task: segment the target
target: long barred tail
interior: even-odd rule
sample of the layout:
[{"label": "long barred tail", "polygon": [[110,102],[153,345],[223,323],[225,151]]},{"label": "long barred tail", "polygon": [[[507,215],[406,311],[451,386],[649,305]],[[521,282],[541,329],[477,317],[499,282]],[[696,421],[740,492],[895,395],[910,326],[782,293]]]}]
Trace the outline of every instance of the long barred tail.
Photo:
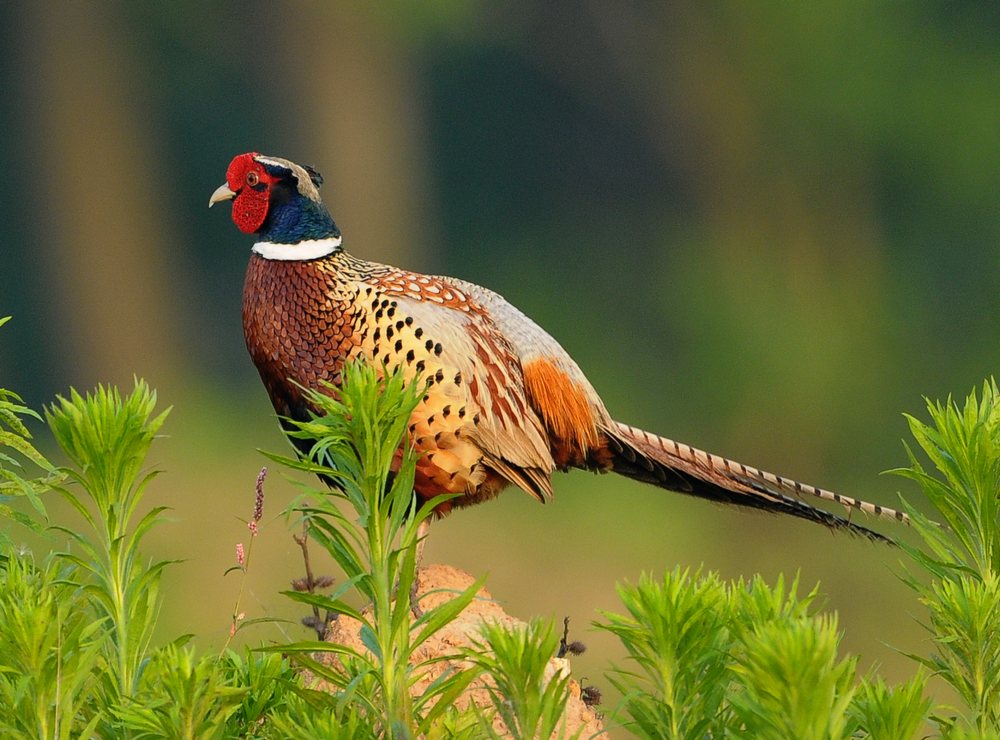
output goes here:
[{"label": "long barred tail", "polygon": [[[609,446],[613,455],[613,470],[628,477],[672,490],[728,504],[740,505],[795,516],[880,541],[893,542],[889,538],[851,521],[849,517],[854,509],[869,515],[909,524],[909,518],[905,513],[802,483],[746,465],[616,422],[616,427],[608,434]],[[842,505],[848,510],[848,519],[803,502],[802,497],[812,497]]]}]

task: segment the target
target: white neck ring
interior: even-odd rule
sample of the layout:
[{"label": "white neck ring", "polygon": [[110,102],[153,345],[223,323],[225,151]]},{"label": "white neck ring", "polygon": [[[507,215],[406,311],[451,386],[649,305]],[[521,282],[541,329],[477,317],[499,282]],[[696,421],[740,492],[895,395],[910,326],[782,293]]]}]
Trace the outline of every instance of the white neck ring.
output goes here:
[{"label": "white neck ring", "polygon": [[303,261],[317,259],[328,255],[340,249],[342,242],[342,237],[338,237],[310,240],[306,240],[293,244],[286,244],[270,242],[259,242],[253,245],[252,252],[268,260],[291,261]]}]

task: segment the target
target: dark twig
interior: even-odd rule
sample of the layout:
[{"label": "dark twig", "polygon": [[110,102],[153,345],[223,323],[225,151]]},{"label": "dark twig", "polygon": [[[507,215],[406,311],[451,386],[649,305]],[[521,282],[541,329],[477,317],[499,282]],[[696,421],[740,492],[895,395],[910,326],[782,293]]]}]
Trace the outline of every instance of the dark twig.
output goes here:
[{"label": "dark twig", "polygon": [[[330,587],[333,583],[333,578],[329,576],[323,576],[315,577],[312,570],[308,545],[308,519],[304,519],[302,527],[302,534],[292,534],[293,539],[301,549],[306,573],[305,578],[295,580],[291,583],[295,590],[314,594],[320,589]],[[323,619],[317,606],[312,606],[312,615],[303,618],[302,623],[316,631],[317,638],[321,640],[325,637],[327,625],[335,616],[328,612]]]},{"label": "dark twig", "polygon": [[569,625],[570,619],[567,615],[564,619],[564,627],[563,634],[561,638],[558,652],[556,657],[563,658],[568,654],[575,655],[580,655],[586,651],[586,647],[584,643],[580,641],[569,641]]}]

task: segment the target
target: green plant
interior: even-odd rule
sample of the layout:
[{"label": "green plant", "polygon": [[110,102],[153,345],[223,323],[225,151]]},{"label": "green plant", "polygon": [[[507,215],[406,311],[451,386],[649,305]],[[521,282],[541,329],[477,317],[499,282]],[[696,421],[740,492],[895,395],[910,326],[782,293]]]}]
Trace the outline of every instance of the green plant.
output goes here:
[{"label": "green plant", "polygon": [[274,653],[258,653],[248,649],[243,655],[230,650],[220,659],[229,685],[242,690],[240,702],[234,713],[229,716],[228,724],[230,733],[249,737],[259,734],[266,729],[271,718],[277,713],[286,709],[295,697],[295,688],[299,683],[299,677],[288,659]]},{"label": "green plant", "polygon": [[923,727],[931,708],[932,700],[925,695],[926,675],[920,672],[910,680],[895,687],[890,686],[879,676],[866,677],[857,687],[851,709],[855,724],[874,740],[892,740],[916,737]]},{"label": "green plant", "polygon": [[739,683],[730,700],[742,734],[759,738],[849,738],[854,729],[849,708],[854,689],[856,658],[837,659],[840,636],[834,615],[820,615],[815,617],[757,624],[740,642],[738,657],[733,668]]},{"label": "green plant", "polygon": [[286,707],[274,713],[269,720],[269,726],[273,733],[273,737],[291,740],[314,740],[318,738],[333,740],[353,740],[357,738],[376,738],[384,735],[379,731],[381,727],[374,714],[366,711],[359,703],[331,701],[330,696],[323,692],[309,692],[301,689],[289,699]]},{"label": "green plant", "polygon": [[[264,723],[265,716],[285,704],[285,687],[295,679],[290,666],[278,656],[253,656],[243,661],[230,651],[216,657],[200,656],[180,645],[188,639],[183,636],[155,651],[150,646],[160,607],[159,585],[162,571],[171,561],[146,559],[139,549],[146,535],[161,519],[165,506],[155,506],[142,513],[142,497],[157,471],[144,471],[146,456],[168,412],[155,413],[156,395],[138,379],[132,392],[124,397],[117,389],[101,387],[85,396],[71,390],[69,399],[60,397],[45,413],[51,430],[73,465],[63,472],[76,488],[58,487],[87,525],[82,531],[55,524],[51,529],[69,535],[72,551],[59,553],[61,598],[97,637],[92,643],[98,659],[87,673],[89,723],[95,732],[108,737],[229,737],[236,731],[249,735]],[[263,493],[259,484],[251,534],[259,521]],[[72,727],[79,732],[82,713]]]},{"label": "green plant", "polygon": [[90,735],[100,718],[91,701],[97,672],[101,666],[100,653],[106,634],[100,621],[94,620],[85,594],[66,582],[67,570],[57,559],[49,557],[37,567],[30,553],[7,551],[11,555],[0,563],[0,720],[0,736],[66,738]]},{"label": "green plant", "polygon": [[482,639],[463,651],[468,659],[483,671],[494,712],[502,718],[506,731],[505,735],[496,734],[490,714],[480,713],[480,730],[491,737],[510,737],[522,739],[555,737],[563,716],[568,696],[569,674],[558,671],[547,676],[550,661],[556,654],[559,642],[551,621],[534,620],[523,628],[511,628],[495,623],[487,623],[482,626]]},{"label": "green plant", "polygon": [[239,709],[248,688],[234,686],[227,675],[225,666],[215,655],[197,657],[192,648],[170,644],[153,654],[143,673],[140,685],[131,701],[125,702],[115,710],[116,717],[131,736],[138,738],[182,738],[186,740],[196,740],[231,736],[229,720]]},{"label": "green plant", "polygon": [[921,732],[929,716],[945,737],[994,737],[1000,729],[1000,528],[1000,392],[992,380],[960,404],[928,402],[930,424],[908,417],[913,438],[934,467],[928,470],[909,447],[910,466],[893,472],[918,482],[935,511],[932,518],[904,502],[923,547],[900,543],[914,569],[902,575],[928,610],[927,628],[935,647],[931,654],[910,656],[957,691],[966,711],[934,706],[925,694],[927,676],[920,671],[912,680],[892,688],[875,674],[855,683],[855,658],[838,658],[836,618],[810,610],[816,591],[798,600],[795,583],[786,596],[780,580],[773,589],[758,578],[748,584],[723,585],[713,573],[692,579],[676,570],[659,583],[645,576],[637,586],[619,590],[629,616],[608,614],[602,627],[619,635],[637,669],[617,669],[609,678],[623,693],[621,716],[630,729],[650,737],[749,735],[757,737],[911,737]]},{"label": "green plant", "polygon": [[[472,737],[496,736],[491,722],[498,717],[515,738],[557,733],[566,700],[568,675],[545,675],[558,641],[550,623],[534,622],[518,631],[487,624],[475,648],[423,661],[413,658],[418,648],[470,603],[481,582],[413,619],[409,594],[415,582],[422,526],[443,498],[421,503],[411,494],[416,460],[404,433],[419,392],[396,374],[350,364],[337,394],[307,394],[319,414],[292,432],[312,450],[305,459],[277,459],[290,468],[322,475],[337,485],[330,493],[310,488],[293,508],[309,537],[333,556],[347,577],[329,596],[295,591],[287,596],[339,618],[358,620],[364,650],[309,640],[240,654],[229,650],[201,656],[181,637],[156,650],[151,643],[160,603],[159,580],[167,561],[145,559],[139,548],[165,507],[143,508],[142,497],[155,472],[144,471],[146,455],[166,415],[155,411],[155,395],[139,380],[128,396],[108,387],[57,399],[44,416],[72,466],[57,470],[34,449],[23,421],[35,415],[10,391],[0,389],[0,515],[45,531],[43,493],[53,485],[83,518],[82,530],[55,523],[47,529],[69,536],[70,550],[38,558],[0,536],[0,735],[63,737]],[[608,676],[623,698],[609,719],[647,737],[910,737],[925,731],[929,716],[943,738],[997,738],[1000,720],[1000,396],[992,380],[963,403],[929,403],[930,424],[908,418],[914,438],[933,466],[926,468],[909,449],[910,466],[894,472],[919,482],[935,512],[929,517],[905,504],[923,546],[901,545],[913,565],[904,577],[927,609],[933,653],[914,657],[923,667],[912,680],[891,687],[876,674],[856,679],[856,658],[840,655],[836,616],[815,609],[816,589],[799,596],[798,582],[724,581],[715,574],[680,570],[619,588],[625,614],[606,613],[601,627],[619,636],[631,661]],[[934,707],[924,692],[930,675],[952,685],[965,708]],[[492,707],[457,710],[453,700],[478,677],[491,695]],[[439,660],[452,665],[415,696],[414,688]],[[263,509],[262,471],[250,527],[252,544]],[[300,666],[326,682],[328,691],[302,682]],[[33,509],[11,507],[15,495],[30,499]],[[258,620],[243,620],[237,603],[233,630]],[[370,604],[365,610],[351,606],[350,598]]]},{"label": "green plant", "polygon": [[[295,506],[311,538],[331,554],[347,578],[330,596],[291,590],[288,597],[334,615],[358,620],[365,651],[318,641],[301,642],[275,648],[296,656],[298,661],[341,691],[335,702],[350,697],[384,736],[405,737],[426,733],[475,675],[472,671],[446,673],[414,699],[410,688],[432,668],[432,663],[411,661],[415,650],[462,611],[481,586],[481,580],[451,600],[411,618],[410,595],[417,576],[417,555],[422,523],[429,522],[434,507],[447,498],[442,496],[420,504],[412,494],[416,460],[414,450],[405,441],[409,417],[421,394],[415,385],[406,386],[400,372],[381,374],[365,364],[348,364],[343,371],[343,383],[333,395],[307,391],[308,402],[320,412],[307,422],[294,422],[293,437],[308,442],[311,451],[305,460],[272,456],[286,467],[320,475],[336,484],[331,491],[308,490],[305,495],[316,504]],[[368,615],[348,604],[342,597],[353,588],[371,607]],[[337,658],[322,663],[311,656],[321,651]]]},{"label": "green plant", "polygon": [[812,607],[818,594],[818,586],[803,597],[798,597],[798,579],[785,591],[784,580],[780,575],[773,588],[757,576],[744,588],[742,582],[729,591],[729,617],[735,644],[729,650],[735,661],[732,667],[737,685],[728,698],[738,727],[756,737],[849,737],[855,727],[848,710],[854,691],[856,658],[837,659],[840,637],[835,614],[816,613]]},{"label": "green plant", "polygon": [[853,693],[854,659],[836,659],[839,636],[834,617],[816,614],[811,609],[817,589],[799,598],[797,579],[787,590],[780,576],[773,588],[757,576],[749,582],[725,583],[714,572],[693,575],[679,567],[659,580],[644,575],[637,585],[619,586],[619,595],[629,614],[606,613],[599,627],[615,634],[627,650],[634,669],[616,668],[608,678],[623,695],[621,720],[630,729],[647,737],[671,738],[741,736],[768,737],[848,737],[853,728],[847,710]]},{"label": "green plant", "polygon": [[[57,488],[85,522],[82,530],[55,523],[50,530],[69,536],[71,548],[48,558],[41,568],[6,544],[0,551],[0,647],[6,657],[0,667],[0,728],[16,734],[152,737],[279,737],[383,735],[445,737],[476,737],[479,717],[475,711],[456,712],[451,703],[479,670],[446,670],[415,698],[409,692],[438,659],[411,662],[412,653],[470,602],[481,583],[411,620],[408,593],[415,580],[420,527],[440,499],[418,506],[412,495],[415,457],[401,442],[417,394],[394,375],[382,380],[365,368],[349,368],[339,400],[317,395],[311,400],[328,414],[301,426],[299,435],[316,437],[312,461],[287,460],[292,467],[321,473],[340,485],[335,495],[312,491],[319,504],[297,508],[311,537],[335,553],[349,578],[330,598],[295,591],[288,596],[331,613],[361,619],[364,653],[322,643],[296,643],[242,658],[228,649],[218,656],[200,656],[180,638],[159,649],[152,649],[151,638],[158,614],[160,574],[169,561],[148,561],[139,551],[146,534],[161,518],[164,507],[142,508],[142,497],[155,472],[144,471],[145,457],[167,413],[155,413],[155,395],[139,380],[128,396],[103,386],[87,396],[73,391],[46,410],[47,423],[72,464],[58,473],[68,484]],[[304,686],[292,664],[277,653],[287,653],[335,686],[333,694]],[[352,588],[372,604],[370,617],[352,608],[342,598]],[[262,472],[250,526],[252,544],[263,506]],[[334,653],[336,661],[316,661],[311,651]],[[331,499],[347,502],[354,518],[342,513]],[[500,646],[504,639],[498,632],[489,638]]]},{"label": "green plant", "polygon": [[635,671],[617,668],[608,677],[624,697],[624,707],[635,729],[649,736],[686,737],[719,733],[725,726],[722,708],[727,686],[729,662],[726,653],[730,640],[725,611],[727,596],[725,586],[714,572],[692,581],[687,571],[676,569],[659,581],[644,575],[636,586],[619,585],[618,594],[629,614],[604,613],[599,627],[615,634],[621,641],[635,665]]},{"label": "green plant", "polygon": [[159,520],[165,506],[154,507],[134,521],[146,487],[157,471],[142,472],[147,452],[170,409],[154,416],[156,397],[144,382],[136,380],[133,392],[123,398],[117,389],[101,387],[83,397],[73,389],[68,399],[60,396],[45,414],[57,442],[74,465],[64,470],[69,480],[77,484],[80,493],[62,486],[58,489],[81,516],[90,531],[86,534],[60,524],[53,527],[67,535],[79,552],[62,552],[61,557],[74,565],[73,582],[91,597],[91,602],[110,634],[103,647],[108,669],[101,675],[112,705],[136,692],[143,662],[147,656],[159,606],[158,587],[162,570],[170,561],[146,562],[138,549],[144,537]]},{"label": "green plant", "polygon": [[928,551],[909,547],[908,551],[916,562],[933,577],[943,579],[954,578],[964,573],[976,578],[989,573],[1000,573],[1000,411],[1000,393],[994,380],[984,383],[980,398],[973,390],[962,406],[950,399],[945,403],[926,401],[931,422],[927,425],[911,415],[906,416],[912,436],[941,477],[927,470],[910,447],[906,447],[911,465],[888,472],[915,480],[945,526],[937,524],[919,511],[911,511],[914,525]]},{"label": "green plant", "polygon": [[[905,547],[912,560],[927,578],[908,573],[903,577],[930,611],[928,628],[936,648],[930,656],[911,656],[953,687],[970,711],[962,720],[980,733],[1000,731],[1000,590],[1000,393],[994,380],[984,383],[980,396],[973,391],[961,406],[950,399],[945,403],[927,401],[930,425],[908,415],[911,434],[938,474],[927,470],[908,446],[910,466],[892,472],[917,481],[943,524],[939,524],[915,509],[907,507],[925,549]],[[938,719],[946,727],[958,724],[959,718],[952,716]]]},{"label": "green plant", "polygon": [[[43,526],[36,517],[46,517],[45,509],[40,495],[61,481],[61,474],[31,443],[32,435],[24,422],[25,418],[42,419],[37,413],[24,405],[20,396],[9,390],[0,388],[0,518],[9,518],[36,532],[42,531]],[[32,516],[9,505],[20,496],[28,500],[35,511],[36,516]],[[41,474],[33,478],[26,470],[26,464],[38,469]],[[0,545],[9,544],[10,540],[6,532],[0,530]],[[11,319],[7,317],[0,317],[0,328]]]}]

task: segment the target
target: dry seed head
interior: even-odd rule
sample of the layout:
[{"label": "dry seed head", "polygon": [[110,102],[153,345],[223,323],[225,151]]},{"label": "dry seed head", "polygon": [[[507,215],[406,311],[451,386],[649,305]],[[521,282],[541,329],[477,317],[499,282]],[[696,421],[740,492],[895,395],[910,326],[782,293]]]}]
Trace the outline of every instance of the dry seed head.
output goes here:
[{"label": "dry seed head", "polygon": [[263,487],[267,472],[267,466],[261,468],[256,481],[255,491],[256,493],[254,510],[252,520],[254,522],[258,522],[262,519],[264,499],[264,491]]}]

